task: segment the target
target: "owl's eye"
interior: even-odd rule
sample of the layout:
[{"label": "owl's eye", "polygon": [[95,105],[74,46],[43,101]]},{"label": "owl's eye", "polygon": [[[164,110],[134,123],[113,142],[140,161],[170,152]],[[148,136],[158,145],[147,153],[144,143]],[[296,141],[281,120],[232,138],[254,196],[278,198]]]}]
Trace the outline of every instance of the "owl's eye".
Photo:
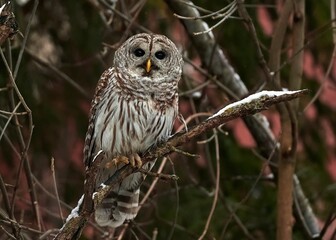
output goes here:
[{"label": "owl's eye", "polygon": [[138,48],[133,51],[135,52],[133,52],[136,57],[140,57],[144,56],[145,52],[143,49],[139,48]]},{"label": "owl's eye", "polygon": [[159,51],[155,52],[155,57],[160,60],[162,60],[166,57],[166,53],[163,51]]}]

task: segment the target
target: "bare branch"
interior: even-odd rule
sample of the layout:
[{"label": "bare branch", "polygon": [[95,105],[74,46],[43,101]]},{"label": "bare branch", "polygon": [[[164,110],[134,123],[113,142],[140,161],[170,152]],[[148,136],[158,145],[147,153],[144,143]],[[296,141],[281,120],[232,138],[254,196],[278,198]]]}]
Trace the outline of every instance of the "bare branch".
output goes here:
[{"label": "bare branch", "polygon": [[219,142],[217,133],[214,134],[215,138],[214,137],[216,152],[215,150],[216,156],[216,176],[215,193],[211,209],[209,214],[203,231],[201,236],[198,238],[199,240],[204,239],[209,228],[211,220],[213,216],[217,204],[220,186],[220,156],[219,151],[220,153],[219,146]]},{"label": "bare branch", "polygon": [[53,183],[55,194],[55,195],[57,202],[59,213],[60,217],[64,224],[64,217],[63,217],[61,205],[58,191],[57,186],[56,178],[55,167],[55,161],[53,157],[51,160],[51,168]]}]

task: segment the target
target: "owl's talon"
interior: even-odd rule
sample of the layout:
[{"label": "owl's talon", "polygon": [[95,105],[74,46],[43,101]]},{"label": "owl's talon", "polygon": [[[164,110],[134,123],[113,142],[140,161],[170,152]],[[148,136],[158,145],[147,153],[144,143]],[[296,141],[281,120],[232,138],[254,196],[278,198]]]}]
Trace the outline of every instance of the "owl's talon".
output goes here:
[{"label": "owl's talon", "polygon": [[135,166],[135,162],[134,157],[133,155],[130,155],[129,160],[130,165],[133,167]]},{"label": "owl's talon", "polygon": [[123,163],[125,164],[129,164],[129,159],[127,157],[123,156],[119,156],[115,158],[110,161],[106,164],[106,168],[111,168],[113,165],[115,168],[118,164]]},{"label": "owl's talon", "polygon": [[142,165],[142,161],[139,155],[137,153],[135,157],[137,169],[138,167],[139,169]]},{"label": "owl's talon", "polygon": [[117,167],[117,165],[122,163],[126,165],[129,164],[133,167],[139,168],[142,166],[142,162],[140,156],[137,154],[132,154],[128,156],[130,157],[123,156],[119,156],[109,161],[105,164],[105,168],[108,168]]},{"label": "owl's talon", "polygon": [[140,157],[136,152],[135,154],[131,154],[128,159],[129,159],[129,162],[133,168],[134,167],[140,168],[142,166],[142,162]]}]

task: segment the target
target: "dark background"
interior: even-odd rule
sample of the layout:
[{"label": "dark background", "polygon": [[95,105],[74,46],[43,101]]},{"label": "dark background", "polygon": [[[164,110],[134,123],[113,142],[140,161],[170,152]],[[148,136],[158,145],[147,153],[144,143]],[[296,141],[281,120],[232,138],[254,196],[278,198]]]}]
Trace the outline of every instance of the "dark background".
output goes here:
[{"label": "dark background", "polygon": [[[193,117],[187,124],[191,126],[203,120],[232,100],[220,87],[207,76],[208,69],[201,64],[202,60],[181,23],[164,1],[119,0],[115,5],[106,5],[108,1],[89,0],[83,1],[40,1],[34,13],[34,0],[29,0],[25,3],[12,2],[12,8],[21,33],[1,46],[3,55],[13,71],[19,63],[15,81],[18,89],[30,110],[33,123],[29,122],[27,114],[8,120],[13,107],[22,100],[9,86],[9,75],[2,58],[0,62],[0,109],[7,112],[0,112],[0,174],[13,210],[10,218],[29,228],[21,231],[25,239],[37,239],[46,233],[46,239],[53,235],[74,206],[83,192],[84,170],[82,162],[82,152],[87,125],[91,98],[100,75],[112,62],[114,50],[131,35],[144,31],[143,27],[149,31],[166,35],[174,41],[185,57],[184,73],[180,85],[180,112],[185,119]],[[180,176],[178,181],[159,181],[133,223],[115,230],[115,237],[122,231],[124,239],[197,239],[202,233],[208,218],[211,219],[206,239],[275,239],[276,199],[277,189],[266,160],[260,157],[256,144],[242,120],[235,120],[212,132],[208,133],[183,146],[183,150],[200,156],[195,158],[175,153],[167,160],[163,172]],[[328,216],[335,211],[336,152],[335,135],[336,115],[335,68],[333,52],[334,45],[330,2],[324,1],[306,1],[306,16],[302,88],[310,88],[310,94],[300,100],[299,115],[299,130],[296,171],[305,194],[322,228],[328,225]],[[235,70],[251,92],[257,91],[265,81],[258,59],[255,45],[244,23],[235,11],[234,15],[213,30],[216,41]],[[283,0],[268,1],[248,1],[247,9],[252,19],[264,55],[267,62],[273,33],[283,7]],[[281,86],[287,89],[291,59],[292,23],[289,21],[281,57]],[[103,237],[104,233],[114,231],[97,227],[93,221],[84,230],[82,239],[115,239]],[[273,107],[265,113],[276,140],[281,132],[279,113]],[[194,4],[210,11],[216,11],[228,5],[229,1],[214,1],[194,0]],[[2,191],[0,197],[0,223],[6,231],[11,232]],[[40,220],[40,230],[33,212],[29,181],[34,185],[38,203]],[[220,167],[220,183],[214,214],[209,216],[216,192],[216,170]],[[300,225],[295,223],[292,239],[309,239]],[[142,193],[146,193],[155,178],[149,176],[142,187]],[[331,235],[335,230],[335,224],[329,226],[323,239],[332,239]],[[212,26],[221,19],[205,18],[205,22]],[[216,164],[216,148],[219,152],[220,166]],[[0,239],[8,239],[6,232],[0,232]],[[16,112],[26,112],[22,104]],[[176,121],[175,131],[181,126],[181,122]],[[59,212],[59,203],[61,204],[63,220]],[[54,158],[54,172],[50,165]],[[25,47],[20,61],[20,50]],[[23,159],[31,166],[29,171]],[[205,113],[197,118],[196,113]],[[157,162],[156,171],[162,161]],[[192,64],[198,66],[201,70],[194,68]],[[58,198],[55,190],[55,183],[58,191]],[[330,64],[331,71],[326,73]],[[30,170],[31,179],[27,178]]]}]

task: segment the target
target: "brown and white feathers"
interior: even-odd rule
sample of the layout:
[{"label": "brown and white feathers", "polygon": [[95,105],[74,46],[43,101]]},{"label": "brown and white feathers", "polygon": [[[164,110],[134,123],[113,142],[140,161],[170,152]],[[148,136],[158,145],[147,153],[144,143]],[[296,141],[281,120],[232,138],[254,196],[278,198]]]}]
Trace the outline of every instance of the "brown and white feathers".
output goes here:
[{"label": "brown and white feathers", "polygon": [[[96,180],[96,187],[98,187],[114,174],[117,169],[121,168],[125,164],[112,165],[106,163],[119,156],[129,156],[143,153],[151,147],[165,140],[170,136],[174,121],[178,112],[178,82],[181,76],[183,62],[182,57],[173,42],[163,35],[141,33],[134,36],[125,41],[115,53],[113,65],[103,73],[98,83],[92,104],[89,125],[85,140],[84,155],[84,160],[86,167],[90,167],[93,159],[101,149],[107,157],[100,170]],[[95,214],[95,221],[102,226],[118,227],[126,220],[134,218],[137,214],[139,198],[139,188],[145,176],[138,172],[126,177],[97,208]],[[144,164],[142,168],[149,170],[154,165],[155,161]]]}]

